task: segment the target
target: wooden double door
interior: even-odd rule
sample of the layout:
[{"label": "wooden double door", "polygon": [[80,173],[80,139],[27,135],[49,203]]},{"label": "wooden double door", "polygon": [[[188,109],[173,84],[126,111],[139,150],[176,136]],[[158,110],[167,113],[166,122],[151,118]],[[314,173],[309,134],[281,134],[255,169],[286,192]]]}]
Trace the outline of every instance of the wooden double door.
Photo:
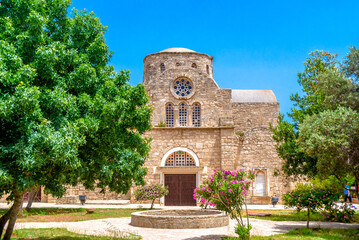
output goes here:
[{"label": "wooden double door", "polygon": [[167,196],[165,196],[165,206],[196,206],[196,201],[193,197],[193,193],[196,186],[196,174],[165,174],[165,186],[168,186],[168,190],[169,192]]}]

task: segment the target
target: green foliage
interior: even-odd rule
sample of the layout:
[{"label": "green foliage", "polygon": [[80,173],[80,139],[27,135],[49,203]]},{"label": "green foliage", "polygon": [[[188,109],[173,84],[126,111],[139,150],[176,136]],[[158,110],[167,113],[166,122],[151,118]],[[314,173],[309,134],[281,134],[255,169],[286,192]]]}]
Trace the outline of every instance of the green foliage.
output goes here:
[{"label": "green foliage", "polygon": [[[356,149],[358,132],[350,126],[348,131],[344,130],[346,135],[337,133],[333,134],[329,129],[339,130],[347,126],[345,122],[335,122],[345,120],[343,116],[342,120],[335,114],[340,114],[344,112],[339,107],[347,109],[348,113],[354,115],[350,110],[358,111],[359,107],[359,95],[358,91],[359,87],[357,83],[346,76],[355,78],[359,61],[359,51],[354,47],[347,56],[343,65],[336,61],[336,56],[326,52],[318,51],[312,52],[304,64],[305,68],[303,72],[298,74],[298,82],[302,87],[304,93],[303,97],[298,93],[291,96],[291,100],[295,102],[295,106],[288,115],[292,119],[292,123],[285,121],[283,115],[280,115],[276,126],[270,126],[273,133],[273,139],[277,142],[276,149],[280,157],[284,159],[283,170],[287,175],[312,177],[317,176],[324,178],[334,174],[338,179],[350,174],[355,175],[359,180],[359,168],[356,166],[359,161],[359,156]],[[339,142],[343,142],[345,137],[352,144],[345,146],[341,152],[339,148]],[[313,124],[318,127],[320,121],[323,125],[318,136],[318,131],[313,131]],[[346,154],[351,160],[351,164],[343,163]],[[326,112],[326,119],[321,121],[321,112]],[[320,146],[321,152],[315,151],[313,145]],[[335,139],[340,135],[341,139]],[[327,124],[332,124],[331,128]],[[305,135],[307,140],[303,140]],[[311,141],[315,139],[315,144]],[[355,131],[350,133],[351,129]],[[316,120],[318,124],[314,124]],[[355,134],[356,136],[350,140]]]},{"label": "green foliage", "polygon": [[310,183],[315,187],[323,189],[331,189],[336,192],[334,193],[342,194],[343,190],[343,182],[338,180],[334,175],[331,175],[327,178],[321,179],[317,177],[310,180]]},{"label": "green foliage", "polygon": [[[244,224],[241,211],[245,204],[245,200],[251,181],[255,178],[255,174],[252,170],[245,171],[241,169],[240,170],[226,171],[218,171],[217,168],[210,177],[203,181],[201,185],[195,189],[193,197],[199,201],[200,201],[201,207],[214,206],[219,210],[226,212],[232,219],[236,219],[238,223],[237,229],[240,229],[240,233],[249,233],[250,229],[249,221],[246,226]],[[245,227],[248,231],[244,231]],[[246,236],[244,235],[240,237]]]},{"label": "green foliage", "polygon": [[286,206],[296,208],[298,212],[304,209],[309,209],[312,213],[322,208],[330,208],[335,202],[340,195],[331,189],[326,189],[314,187],[310,184],[305,184],[297,183],[295,190],[282,195],[282,198]]},{"label": "green foliage", "polygon": [[327,210],[332,208],[339,196],[340,195],[331,189],[326,189],[314,187],[310,184],[305,184],[297,183],[295,190],[282,195],[283,203],[288,207],[296,208],[298,212],[304,209],[307,209],[307,226],[309,229],[310,212],[315,212],[323,208]]},{"label": "green foliage", "polygon": [[239,235],[238,239],[245,240],[250,239],[250,231],[252,228],[253,227],[249,224],[247,227],[243,226],[242,226],[238,224],[235,229],[235,233]]},{"label": "green foliage", "polygon": [[330,175],[343,176],[348,172],[352,172],[355,176],[359,177],[359,159],[358,155],[359,147],[359,113],[349,108],[339,107],[335,110],[327,110],[315,115],[307,117],[300,127],[298,132],[300,132],[298,142],[304,151],[309,155],[315,156],[320,160],[317,165],[318,169]]},{"label": "green foliage", "polygon": [[126,71],[115,72],[113,67],[108,64],[112,54],[105,42],[104,34],[107,28],[101,24],[98,18],[91,12],[73,10],[68,14],[68,8],[72,2],[67,0],[48,1],[28,0],[3,0],[0,6],[0,177],[0,195],[10,192],[10,200],[15,191],[23,191],[37,185],[45,186],[45,192],[60,197],[65,191],[63,185],[68,184],[74,185],[81,183],[89,189],[108,187],[111,191],[126,193],[133,183],[143,184],[146,171],[142,166],[149,151],[149,139],[143,138],[142,134],[151,128],[150,121],[151,111],[147,105],[148,97],[142,84],[135,86],[129,85],[130,72]]},{"label": "green foliage", "polygon": [[159,124],[156,125],[156,127],[166,127],[166,123],[161,121],[160,120]]},{"label": "green foliage", "polygon": [[41,229],[20,229],[14,231],[14,236],[10,239],[16,239],[39,240],[78,240],[138,240],[142,238],[140,236],[132,235],[128,235],[118,231],[114,231],[111,236],[95,236],[91,235],[79,234],[69,231],[64,228],[43,228]]},{"label": "green foliage", "polygon": [[322,111],[324,107],[323,104],[324,95],[316,89],[319,75],[331,69],[336,69],[336,56],[327,52],[319,51],[314,51],[309,54],[304,65],[304,71],[299,73],[298,74],[298,82],[304,93],[303,97],[298,93],[293,94],[290,98],[294,103],[295,108],[292,108],[290,113],[287,115],[292,119],[293,123],[284,120],[284,116],[280,115],[278,118],[278,125],[269,125],[273,133],[273,139],[277,142],[276,149],[280,157],[285,160],[283,167],[283,172],[290,176],[306,175],[311,177],[317,174],[316,164],[317,162],[317,158],[306,154],[297,144],[298,132],[298,126],[302,123],[306,116],[310,116]]},{"label": "green foliage", "polygon": [[134,193],[135,198],[139,201],[146,200],[150,200],[152,201],[151,206],[151,210],[153,207],[153,205],[155,200],[167,195],[168,193],[168,186],[163,186],[160,184],[150,184],[148,185],[142,186],[137,189]]},{"label": "green foliage", "polygon": [[297,93],[293,94],[290,98],[295,103],[293,104],[297,107],[292,109],[291,113],[287,114],[292,118],[295,128],[304,120],[306,116],[315,114],[321,112],[323,109],[322,102],[325,96],[320,92],[318,92],[316,88],[318,80],[318,76],[323,73],[327,71],[336,69],[336,55],[330,54],[331,53],[316,50],[310,53],[304,64],[305,68],[303,72],[298,73],[298,82],[302,89],[305,94],[301,96]]},{"label": "green foliage", "polygon": [[347,76],[348,77],[352,78],[354,81],[358,81],[359,79],[359,48],[358,50],[355,46],[349,48],[349,53],[348,53],[343,65],[343,71]]},{"label": "green foliage", "polygon": [[332,221],[339,222],[350,223],[355,221],[354,219],[355,209],[356,209],[354,205],[344,203],[344,204],[340,206],[336,205],[333,205],[333,207],[325,210],[321,212],[325,221]]},{"label": "green foliage", "polygon": [[317,159],[306,154],[301,149],[297,142],[298,132],[294,125],[284,120],[284,115],[281,114],[278,118],[278,124],[275,126],[270,126],[273,133],[273,139],[277,142],[276,149],[278,154],[281,158],[285,160],[282,166],[283,171],[289,176],[305,175],[310,176],[315,176],[317,173],[316,163],[317,165]]}]

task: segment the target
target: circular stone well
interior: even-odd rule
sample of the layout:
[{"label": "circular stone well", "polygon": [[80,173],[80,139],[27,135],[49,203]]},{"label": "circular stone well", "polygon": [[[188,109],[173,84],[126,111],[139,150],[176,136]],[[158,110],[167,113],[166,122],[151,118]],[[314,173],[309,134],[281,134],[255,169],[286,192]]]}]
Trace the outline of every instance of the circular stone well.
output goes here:
[{"label": "circular stone well", "polygon": [[182,229],[205,228],[211,228],[227,226],[229,223],[229,218],[224,212],[216,210],[156,210],[150,211],[136,212],[131,214],[131,225],[141,227],[152,228],[175,229]]}]

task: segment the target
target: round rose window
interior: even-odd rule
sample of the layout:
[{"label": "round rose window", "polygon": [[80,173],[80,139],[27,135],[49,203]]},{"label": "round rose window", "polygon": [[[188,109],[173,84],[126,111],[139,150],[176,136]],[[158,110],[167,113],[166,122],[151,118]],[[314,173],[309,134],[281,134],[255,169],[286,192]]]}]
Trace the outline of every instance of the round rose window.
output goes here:
[{"label": "round rose window", "polygon": [[175,80],[173,84],[173,92],[179,97],[185,97],[190,95],[193,91],[193,86],[192,81],[187,78],[182,77]]}]

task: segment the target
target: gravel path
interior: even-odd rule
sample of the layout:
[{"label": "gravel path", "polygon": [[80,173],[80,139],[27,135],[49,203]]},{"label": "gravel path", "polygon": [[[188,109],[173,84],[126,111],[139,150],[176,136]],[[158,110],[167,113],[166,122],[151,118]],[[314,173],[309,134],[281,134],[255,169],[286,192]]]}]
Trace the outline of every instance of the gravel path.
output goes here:
[{"label": "gravel path", "polygon": [[[130,225],[130,218],[114,218],[110,219],[104,219],[78,222],[74,222],[30,223],[17,223],[15,227],[17,229],[30,228],[66,228],[70,231],[82,234],[102,236],[124,236],[128,233],[131,233],[142,236],[144,240],[184,239],[190,240],[209,239],[220,239],[222,236],[235,235],[234,231],[235,221],[231,220],[229,226],[225,227],[204,229],[157,229],[136,227]],[[282,221],[274,221],[255,219],[250,219],[253,228],[250,232],[254,235],[259,235],[266,236],[276,234],[285,233],[294,228],[301,228],[306,227],[306,222]],[[326,222],[311,222],[309,227],[334,228],[354,228],[359,229],[359,224],[350,224]]]}]

